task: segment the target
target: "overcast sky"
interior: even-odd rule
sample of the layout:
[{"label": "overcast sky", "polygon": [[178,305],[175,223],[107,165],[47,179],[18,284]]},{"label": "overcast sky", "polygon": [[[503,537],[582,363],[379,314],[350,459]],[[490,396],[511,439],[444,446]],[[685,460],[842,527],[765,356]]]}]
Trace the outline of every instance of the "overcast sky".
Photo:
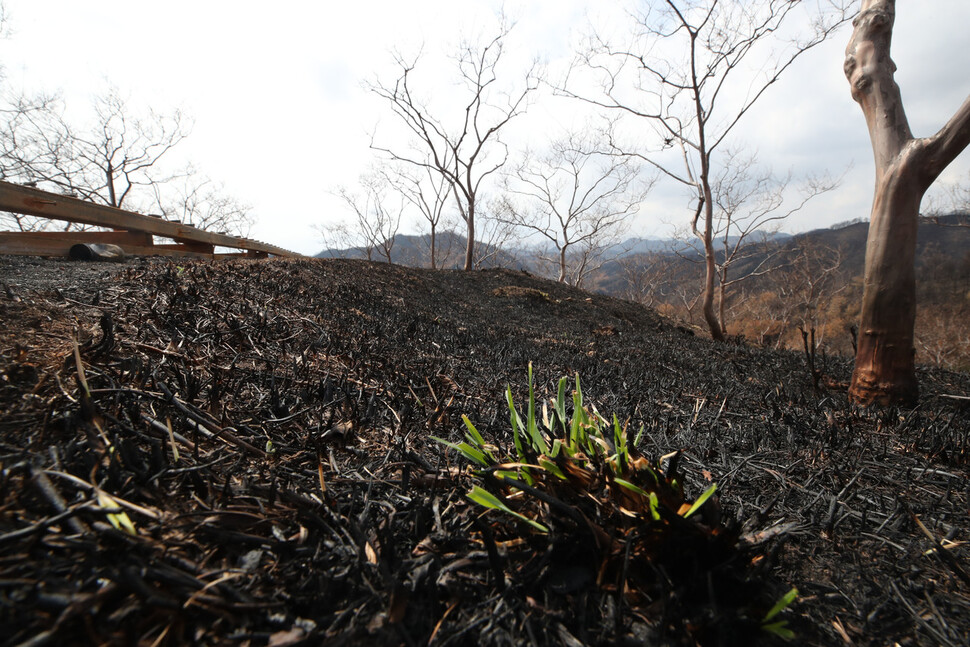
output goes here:
[{"label": "overcast sky", "polygon": [[[133,106],[150,106],[160,113],[181,108],[194,118],[194,129],[180,152],[239,199],[252,205],[257,219],[251,237],[304,253],[317,253],[323,244],[313,225],[343,219],[344,207],[330,193],[338,184],[352,187],[375,155],[369,148],[371,132],[389,132],[395,124],[378,100],[361,87],[362,81],[394,78],[390,52],[395,49],[409,55],[422,47],[428,59],[453,53],[460,34],[489,33],[501,6],[517,22],[507,44],[518,58],[541,57],[553,73],[567,63],[589,22],[619,11],[628,3],[585,0],[432,0],[351,2],[178,0],[154,3],[124,0],[4,0],[13,33],[0,46],[7,83],[16,90],[61,92],[70,109],[82,114],[94,95],[116,86]],[[862,112],[850,97],[841,67],[850,31],[847,27],[830,42],[806,55],[774,88],[739,133],[765,164],[797,174],[827,169],[836,174],[850,168],[840,189],[816,201],[806,213],[786,223],[786,230],[799,231],[869,215],[873,180],[872,156]],[[893,54],[910,124],[917,137],[935,133],[970,93],[970,49],[967,45],[970,5],[968,0],[899,0]],[[662,234],[661,220],[687,219],[687,197],[671,187],[659,187],[634,222],[634,234]],[[536,106],[528,131],[531,145],[540,145],[548,126],[551,135],[568,109],[552,102]],[[942,179],[969,182],[970,162],[965,151]],[[447,95],[451,83],[444,78],[431,95]]]}]

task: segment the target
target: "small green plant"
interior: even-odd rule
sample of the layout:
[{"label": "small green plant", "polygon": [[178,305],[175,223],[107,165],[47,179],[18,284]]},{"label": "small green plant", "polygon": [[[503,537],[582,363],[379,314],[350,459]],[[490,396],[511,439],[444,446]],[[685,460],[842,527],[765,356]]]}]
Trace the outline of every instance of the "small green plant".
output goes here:
[{"label": "small green plant", "polygon": [[777,620],[772,622],[778,615],[794,602],[798,595],[797,588],[793,588],[780,599],[775,604],[762,619],[761,626],[763,630],[776,635],[786,640],[794,639],[796,634],[787,627],[787,620]]},{"label": "small green plant", "polygon": [[482,543],[526,531],[525,541],[505,543],[521,547],[515,556],[510,547],[507,560],[520,560],[509,572],[521,587],[541,587],[561,573],[582,569],[598,588],[600,595],[615,595],[621,605],[636,610],[639,618],[652,618],[669,629],[689,635],[689,644],[721,644],[726,631],[742,645],[768,633],[787,639],[794,635],[779,615],[798,595],[794,589],[777,602],[767,597],[766,589],[749,580],[748,559],[739,557],[739,524],[722,522],[713,484],[693,501],[686,500],[678,468],[682,454],[677,450],[651,462],[638,450],[643,427],[631,439],[630,430],[615,415],[608,418],[585,403],[578,375],[571,393],[567,393],[567,378],[559,380],[554,399],[537,407],[531,364],[528,371],[528,393],[524,411],[516,406],[510,386],[505,393],[514,446],[505,451],[488,442],[465,415],[463,441],[434,440],[458,452],[472,464],[473,487],[465,496],[478,507],[503,513],[504,517],[493,517],[493,530]]},{"label": "small green plant", "polygon": [[[466,428],[465,441],[457,443],[433,436],[436,441],[457,451],[477,467],[477,475],[506,487],[508,492],[547,490],[560,490],[562,485],[570,485],[578,492],[596,493],[605,485],[612,506],[617,506],[622,515],[651,522],[668,523],[673,515],[688,520],[716,493],[716,485],[712,485],[691,505],[684,500],[683,489],[675,474],[680,452],[669,453],[653,465],[635,449],[643,434],[642,426],[631,444],[627,426],[621,424],[615,414],[610,421],[593,408],[585,406],[580,381],[577,375],[571,397],[572,411],[567,413],[566,377],[560,380],[552,407],[543,405],[540,419],[535,398],[531,363],[528,370],[528,401],[524,416],[515,406],[511,386],[506,393],[515,450],[515,457],[499,458],[499,448],[487,443],[466,415],[462,418]],[[475,503],[510,514],[543,532],[547,531],[546,525],[512,509],[495,494],[477,486],[467,495]],[[665,461],[669,461],[666,474],[659,467]]]}]

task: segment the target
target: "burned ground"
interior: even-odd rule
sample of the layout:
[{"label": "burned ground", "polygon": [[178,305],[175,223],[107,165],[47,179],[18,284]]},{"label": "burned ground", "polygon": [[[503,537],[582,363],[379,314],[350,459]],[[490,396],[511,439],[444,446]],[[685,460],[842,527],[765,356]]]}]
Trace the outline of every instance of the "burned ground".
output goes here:
[{"label": "burned ground", "polygon": [[[0,258],[0,411],[0,624],[6,644],[526,644],[747,644],[779,640],[757,627],[764,610],[793,586],[800,596],[782,615],[804,645],[967,644],[970,640],[970,578],[964,565],[970,520],[970,380],[966,375],[921,370],[922,404],[914,410],[864,411],[851,407],[840,390],[815,391],[804,357],[703,340],[635,304],[589,294],[513,271],[435,272],[351,261],[129,262],[117,265]],[[512,443],[505,387],[522,403],[531,362],[540,401],[549,401],[560,377],[580,375],[587,402],[644,432],[638,451],[653,459],[683,449],[679,467],[690,498],[717,482],[722,514],[738,544],[709,558],[700,543],[647,555],[627,553],[620,581],[607,578],[598,549],[553,501],[533,508],[551,527],[545,535],[497,511],[485,511],[464,496],[476,480],[461,458],[429,437],[460,438],[466,414],[491,444],[507,449]],[[850,363],[830,357],[822,368],[833,382],[849,379]],[[136,533],[126,532],[117,514],[124,511]]]}]

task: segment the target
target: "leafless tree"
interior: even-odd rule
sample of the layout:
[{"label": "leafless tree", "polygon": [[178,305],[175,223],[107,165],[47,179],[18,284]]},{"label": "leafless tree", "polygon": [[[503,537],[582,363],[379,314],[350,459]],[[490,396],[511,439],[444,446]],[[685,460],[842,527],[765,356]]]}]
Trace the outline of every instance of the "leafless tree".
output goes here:
[{"label": "leafless tree", "polygon": [[[641,14],[635,16],[636,32],[631,43],[625,46],[594,35],[587,52],[559,89],[565,94],[631,118],[643,125],[642,132],[660,135],[656,146],[649,150],[614,142],[615,152],[635,156],[654,166],[663,176],[684,186],[693,201],[691,230],[701,242],[705,253],[705,277],[702,308],[705,321],[714,339],[725,338],[714,305],[716,285],[716,260],[714,244],[714,202],[712,183],[717,163],[714,153],[725,144],[737,125],[794,61],[830,36],[849,16],[850,0],[828,0],[821,4],[778,0],[669,0],[648,4]],[[785,38],[809,4],[817,10],[808,15],[802,37]],[[590,74],[599,81],[598,91],[590,91],[579,77]]]},{"label": "leafless tree", "polygon": [[409,168],[394,168],[384,172],[388,181],[417,211],[421,220],[426,224],[429,233],[428,258],[431,269],[442,268],[442,261],[449,258],[451,249],[439,249],[439,235],[442,226],[447,228],[446,207],[452,196],[453,188],[447,176],[439,173],[428,166]]},{"label": "leafless tree", "polygon": [[509,224],[508,205],[504,197],[494,197],[485,196],[480,199],[480,203],[483,207],[480,214],[479,240],[475,247],[473,269],[479,269],[498,266],[510,267],[515,265],[521,261],[518,255],[521,250],[520,245],[513,248],[512,242],[517,239],[517,233],[515,227]]},{"label": "leafless tree", "polygon": [[672,293],[674,285],[670,278],[670,271],[676,259],[674,255],[657,252],[647,252],[627,255],[616,260],[622,282],[619,294],[624,298],[654,308],[667,299]]},{"label": "leafless tree", "polygon": [[[6,101],[0,108],[0,178],[70,195],[96,203],[147,213],[152,212],[202,228],[246,236],[253,222],[249,206],[226,194],[224,188],[203,175],[190,165],[176,166],[172,151],[190,135],[186,117],[178,110],[166,115],[150,110],[143,116],[112,88],[95,100],[92,121],[86,128],[78,128],[66,120],[62,101],[55,95],[20,96]],[[46,228],[50,221],[13,214],[3,214],[0,219],[23,231]]]},{"label": "leafless tree", "polygon": [[438,173],[451,188],[466,226],[467,244],[464,263],[465,270],[471,270],[475,263],[476,219],[482,183],[500,169],[508,160],[508,149],[498,136],[510,122],[526,110],[530,95],[538,87],[535,67],[529,70],[519,88],[505,92],[499,83],[501,63],[510,27],[503,23],[496,36],[484,45],[463,41],[454,60],[465,96],[460,107],[446,115],[447,110],[432,107],[419,93],[421,84],[430,89],[441,83],[440,79],[421,79],[418,70],[421,56],[408,60],[396,54],[395,61],[400,73],[393,83],[375,82],[369,89],[388,103],[392,111],[404,125],[412,140],[406,149],[372,143],[372,147],[396,160]]},{"label": "leafless tree", "polygon": [[346,203],[353,213],[351,221],[320,229],[326,241],[348,249],[362,249],[368,260],[373,260],[374,254],[379,254],[387,263],[392,263],[392,252],[401,223],[405,206],[405,199],[401,194],[391,188],[385,175],[373,170],[360,177],[360,191],[352,191],[345,187],[339,187],[334,193]]},{"label": "leafless tree", "polygon": [[572,133],[552,143],[546,153],[539,155],[526,154],[516,168],[506,176],[507,208],[505,212],[508,223],[530,235],[536,235],[541,239],[540,250],[555,251],[552,257],[545,251],[540,251],[540,258],[556,267],[557,281],[579,286],[587,276],[601,266],[607,249],[615,244],[629,217],[639,209],[640,202],[645,198],[649,185],[639,182],[639,167],[629,158],[598,153],[586,135]]},{"label": "leafless tree", "polygon": [[953,370],[965,369],[970,352],[970,334],[965,327],[954,326],[952,322],[966,320],[966,311],[958,307],[946,306],[945,307],[921,308],[918,317],[919,324],[915,333],[915,341],[922,360],[938,367]]},{"label": "leafless tree", "polygon": [[815,338],[819,344],[824,340],[825,324],[823,317],[823,304],[827,303],[837,294],[848,287],[841,274],[844,258],[842,250],[828,245],[804,241],[794,250],[794,255],[787,262],[776,284],[776,291],[789,306],[789,318],[785,323],[786,327],[795,324],[805,330],[813,330],[817,332]]},{"label": "leafless tree", "polygon": [[227,193],[224,186],[191,170],[180,181],[151,185],[155,196],[155,208],[166,219],[180,222],[202,229],[247,237],[255,219],[251,213],[251,206],[243,203]]},{"label": "leafless tree", "polygon": [[10,108],[2,140],[5,171],[9,177],[50,190],[72,195],[93,202],[120,208],[144,208],[154,192],[152,188],[182,175],[163,168],[163,158],[190,134],[185,118],[179,110],[165,116],[149,110],[146,118],[137,117],[117,90],[112,89],[95,100],[93,123],[85,130],[77,129],[66,121],[60,102],[49,101],[40,106],[24,98]]},{"label": "leafless tree", "polygon": [[[784,177],[777,177],[768,169],[758,167],[756,155],[734,148],[728,148],[722,155],[722,163],[712,179],[711,191],[714,204],[713,240],[721,249],[715,259],[718,317],[722,334],[727,335],[726,304],[730,291],[735,290],[740,283],[776,270],[779,266],[772,262],[778,250],[777,246],[770,246],[768,234],[777,232],[777,226],[802,209],[814,198],[835,188],[839,181],[826,177],[808,177],[793,196],[789,190],[792,179],[791,173]],[[732,277],[734,267],[745,267],[743,273]]]},{"label": "leafless tree", "polygon": [[921,217],[932,219],[937,225],[946,226],[970,227],[970,223],[964,221],[951,223],[942,221],[940,217],[955,214],[970,215],[970,178],[965,180],[941,185],[937,182],[934,186],[935,191],[931,191],[926,194],[921,202]]},{"label": "leafless tree", "polygon": [[[4,39],[8,36],[9,22],[8,15],[4,4],[0,2],[0,39]],[[0,71],[2,71],[1,67]]]},{"label": "leafless tree", "polygon": [[916,309],[915,257],[920,203],[924,194],[943,170],[970,144],[970,96],[966,99],[953,116],[935,135],[915,139],[910,129],[894,74],[896,68],[890,52],[895,13],[895,0],[863,0],[861,11],[853,22],[854,30],[846,51],[844,69],[853,97],[860,105],[867,122],[875,158],[876,184],[866,251],[864,290],[857,351],[849,397],[860,403],[912,403],[919,397],[914,362],[915,355],[914,332]]}]

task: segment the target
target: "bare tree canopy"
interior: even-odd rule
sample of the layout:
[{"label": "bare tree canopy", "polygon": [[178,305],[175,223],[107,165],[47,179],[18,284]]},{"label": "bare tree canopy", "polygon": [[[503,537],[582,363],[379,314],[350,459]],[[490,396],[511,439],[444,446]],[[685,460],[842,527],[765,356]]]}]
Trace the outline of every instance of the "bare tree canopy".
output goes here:
[{"label": "bare tree canopy", "polygon": [[68,123],[59,101],[35,102],[23,97],[7,109],[0,142],[5,176],[50,190],[72,195],[93,202],[121,208],[134,206],[130,202],[150,198],[150,187],[174,178],[179,174],[163,168],[163,158],[189,135],[189,128],[180,110],[165,116],[150,110],[144,118],[135,115],[117,90],[113,89],[95,100],[93,120],[88,128],[79,129]]},{"label": "bare tree canopy", "polygon": [[325,241],[335,248],[349,250],[360,249],[369,261],[378,253],[387,263],[392,263],[392,252],[401,223],[405,207],[405,197],[393,188],[386,174],[373,169],[360,178],[360,191],[353,191],[345,187],[338,187],[334,193],[350,207],[353,213],[352,220],[321,228]]},{"label": "bare tree canopy", "polygon": [[920,203],[926,191],[941,173],[970,143],[970,96],[966,99],[953,116],[935,135],[917,139],[912,134],[894,76],[896,68],[890,53],[895,14],[895,0],[863,0],[861,11],[853,22],[854,30],[846,51],[844,71],[849,82],[853,99],[859,103],[867,122],[875,160],[876,184],[866,251],[864,288],[859,339],[850,393],[855,401],[865,404],[878,403],[912,403],[919,397],[914,362],[915,355],[914,338],[916,306],[915,255]]},{"label": "bare tree canopy", "polygon": [[[713,239],[720,249],[715,260],[717,279],[717,310],[722,333],[727,336],[726,304],[729,292],[737,288],[739,283],[778,269],[779,265],[772,263],[774,253],[761,253],[770,233],[776,233],[778,225],[801,210],[813,199],[836,188],[840,180],[827,177],[809,177],[800,182],[798,188],[792,189],[792,173],[782,177],[777,176],[769,169],[758,165],[756,155],[736,148],[727,148],[721,156],[722,162],[713,179],[712,194],[714,204]],[[733,276],[732,267],[741,265],[753,257],[761,259],[740,276]]]},{"label": "bare tree canopy", "polygon": [[[631,215],[636,213],[651,184],[639,180],[639,166],[630,158],[599,153],[587,134],[571,133],[551,143],[545,154],[534,155],[527,152],[519,164],[506,176],[507,206],[504,217],[510,224],[540,239],[540,259],[551,263],[556,268],[559,282],[581,285],[585,277],[600,266],[603,253],[615,243]],[[543,248],[556,252],[552,257],[542,252]]]},{"label": "bare tree canopy", "polygon": [[166,219],[181,222],[202,229],[247,237],[254,221],[250,205],[241,202],[226,192],[225,187],[208,178],[191,171],[186,176],[165,184],[156,184],[151,187],[155,194],[156,208]]},{"label": "bare tree canopy", "polygon": [[368,86],[370,90],[388,103],[392,112],[405,127],[411,138],[408,146],[398,147],[372,143],[372,147],[396,160],[430,170],[442,176],[451,188],[466,226],[467,244],[464,267],[469,271],[475,263],[476,215],[482,183],[501,168],[508,160],[508,149],[500,138],[501,131],[527,108],[530,94],[536,90],[538,82],[534,65],[514,89],[508,91],[500,82],[500,68],[510,27],[503,23],[496,36],[483,45],[465,41],[461,43],[454,61],[465,98],[453,113],[431,106],[421,93],[423,83],[428,91],[441,80],[421,79],[418,67],[421,62],[421,54],[409,60],[396,54],[395,61],[400,76],[392,83],[376,82]]},{"label": "bare tree canopy", "polygon": [[437,269],[441,267],[450,254],[450,244],[447,249],[440,249],[439,236],[443,229],[447,229],[449,224],[446,214],[446,207],[453,192],[453,186],[447,177],[426,166],[414,166],[410,167],[394,167],[384,172],[388,181],[418,213],[422,225],[426,224],[428,232],[428,256],[430,269]]},{"label": "bare tree canopy", "polygon": [[[246,236],[253,222],[249,207],[225,193],[224,187],[201,175],[191,166],[176,166],[171,154],[189,135],[188,119],[178,110],[164,115],[149,109],[143,113],[132,107],[117,89],[111,89],[94,100],[92,121],[81,129],[67,120],[63,103],[55,96],[19,96],[5,101],[0,107],[0,178],[80,198],[92,202],[145,213],[160,212],[163,216],[202,228]],[[46,220],[6,213],[1,218],[20,230],[45,228],[48,224]]]},{"label": "bare tree canopy", "polygon": [[[589,47],[560,88],[561,92],[639,123],[637,140],[653,140],[640,146],[613,141],[614,152],[639,158],[688,190],[692,203],[691,229],[705,249],[705,277],[702,311],[713,338],[725,338],[714,305],[716,278],[712,181],[717,162],[714,155],[744,117],[794,61],[830,36],[849,16],[849,0],[832,0],[822,3],[793,2],[789,0],[668,0],[649,4],[635,19],[636,30],[630,43],[622,44],[594,35]],[[591,81],[597,82],[596,91],[587,90]]]}]

